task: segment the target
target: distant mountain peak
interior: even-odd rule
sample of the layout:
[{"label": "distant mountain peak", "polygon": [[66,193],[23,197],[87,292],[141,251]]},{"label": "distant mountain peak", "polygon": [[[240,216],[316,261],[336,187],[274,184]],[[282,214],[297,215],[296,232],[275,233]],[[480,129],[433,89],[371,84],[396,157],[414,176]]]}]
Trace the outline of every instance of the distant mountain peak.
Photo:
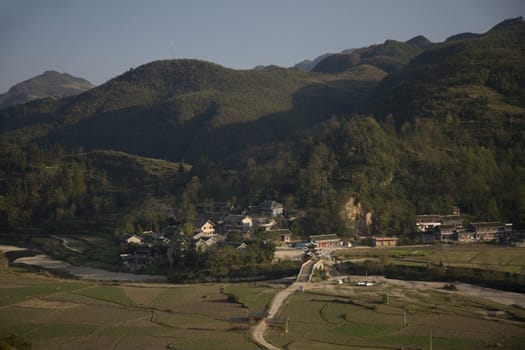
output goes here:
[{"label": "distant mountain peak", "polygon": [[423,36],[417,36],[405,42],[389,39],[382,44],[377,44],[357,49],[346,50],[338,54],[329,55],[318,63],[312,70],[313,72],[330,73],[341,73],[349,69],[358,65],[365,64],[374,66],[388,73],[398,70],[405,66],[413,58],[431,46],[432,44],[428,39]]},{"label": "distant mountain peak", "polygon": [[460,33],[453,35],[449,37],[444,41],[447,43],[453,41],[461,40],[466,39],[475,38],[480,36],[480,34],[478,34],[470,32],[463,32],[465,33]]},{"label": "distant mountain peak", "polygon": [[320,61],[333,54],[331,53],[327,53],[322,55],[321,55],[312,60],[308,59],[302,61],[294,65],[294,68],[298,69],[302,71],[311,71]]},{"label": "distant mountain peak", "polygon": [[422,35],[418,35],[406,41],[405,42],[405,43],[414,45],[420,48],[424,48],[423,49],[430,47],[432,44],[432,42],[424,36]]},{"label": "distant mountain peak", "polygon": [[[507,19],[497,24],[490,29],[487,33],[511,27],[522,24],[524,21],[523,17],[519,16],[519,17]],[[451,36],[446,39],[445,42],[449,42],[459,40],[475,38],[482,36],[483,34],[474,33],[470,32],[465,32],[463,33],[459,33]]]},{"label": "distant mountain peak", "polygon": [[56,75],[67,74],[65,73],[61,73],[57,71],[53,70],[46,70],[42,75],[46,76],[47,75]]},{"label": "distant mountain peak", "polygon": [[524,20],[522,16],[519,16],[519,17],[507,19],[497,24],[489,30],[489,32],[492,31],[506,28],[514,26],[520,24],[524,22]]},{"label": "distant mountain peak", "polygon": [[42,74],[34,77],[12,86],[6,93],[0,95],[0,108],[4,108],[9,106],[28,102],[32,100],[50,97],[54,98],[75,95],[91,89],[95,86],[85,79],[73,76],[66,73],[62,73],[52,70],[47,70]]}]

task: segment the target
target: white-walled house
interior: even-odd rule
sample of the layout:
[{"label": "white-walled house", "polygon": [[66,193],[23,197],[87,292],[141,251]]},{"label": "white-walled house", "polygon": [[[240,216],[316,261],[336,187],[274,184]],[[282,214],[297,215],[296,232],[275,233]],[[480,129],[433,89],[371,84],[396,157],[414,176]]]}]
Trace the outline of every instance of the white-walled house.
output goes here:
[{"label": "white-walled house", "polygon": [[133,235],[129,236],[131,237],[126,238],[125,242],[128,244],[141,244],[143,243],[143,239],[139,236],[133,234]]},{"label": "white-walled house", "polygon": [[215,225],[212,221],[208,220],[205,223],[195,229],[195,234],[193,237],[194,240],[197,240],[202,237],[210,237],[214,235],[215,233]]},{"label": "white-walled house", "polygon": [[206,237],[202,237],[198,239],[195,243],[195,249],[199,252],[203,252],[212,247],[216,245],[225,241],[225,237],[221,235],[215,234],[214,235]]}]

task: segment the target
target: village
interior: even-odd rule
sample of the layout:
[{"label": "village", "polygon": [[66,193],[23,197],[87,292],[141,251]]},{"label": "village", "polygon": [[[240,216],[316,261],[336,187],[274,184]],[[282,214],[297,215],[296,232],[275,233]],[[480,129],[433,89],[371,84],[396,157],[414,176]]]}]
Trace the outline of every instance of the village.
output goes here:
[{"label": "village", "polygon": [[[197,254],[202,254],[214,248],[229,246],[241,252],[250,248],[246,242],[262,234],[276,246],[275,259],[294,259],[301,260],[322,258],[330,260],[332,251],[338,249],[365,246],[380,247],[392,247],[398,245],[399,237],[395,235],[373,236],[357,236],[346,240],[336,233],[312,235],[305,238],[296,236],[288,227],[292,219],[285,211],[283,204],[273,200],[266,200],[255,206],[251,206],[238,213],[233,213],[232,208],[223,202],[206,203],[198,205],[199,217],[191,223],[189,233],[179,224],[170,225],[160,232],[145,231],[140,234],[128,234],[122,237],[120,244],[120,257],[123,268],[132,271],[142,270],[152,266],[173,266],[173,255],[179,251],[193,250]],[[413,244],[456,244],[485,243],[505,245],[521,245],[511,240],[513,231],[512,224],[495,221],[487,222],[467,222],[456,207],[451,215],[415,215],[415,232],[410,235]]]}]

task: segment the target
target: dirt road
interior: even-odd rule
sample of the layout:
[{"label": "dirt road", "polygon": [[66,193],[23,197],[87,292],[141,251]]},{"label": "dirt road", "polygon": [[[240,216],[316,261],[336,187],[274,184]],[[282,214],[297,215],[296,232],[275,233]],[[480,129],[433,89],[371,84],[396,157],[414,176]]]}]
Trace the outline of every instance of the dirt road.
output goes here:
[{"label": "dirt road", "polygon": [[[277,293],[272,300],[268,309],[268,318],[272,318],[276,315],[286,299],[301,287],[304,287],[305,283],[295,282],[286,288]],[[267,329],[267,325],[264,318],[251,328],[250,333],[253,340],[260,345],[269,350],[279,350],[279,349],[265,340],[264,335]]]}]

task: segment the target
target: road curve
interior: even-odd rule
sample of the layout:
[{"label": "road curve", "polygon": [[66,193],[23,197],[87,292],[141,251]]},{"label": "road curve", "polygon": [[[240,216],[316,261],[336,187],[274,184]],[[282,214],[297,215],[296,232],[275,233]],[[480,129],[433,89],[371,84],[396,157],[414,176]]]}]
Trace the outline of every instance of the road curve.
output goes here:
[{"label": "road curve", "polygon": [[[286,299],[292,294],[296,291],[302,286],[304,286],[304,283],[295,282],[286,288],[280,291],[276,294],[272,300],[268,309],[268,318],[271,318],[275,316]],[[258,344],[264,348],[268,350],[281,350],[277,347],[276,347],[270,343],[264,338],[264,334],[267,329],[267,325],[264,318],[255,325],[250,329],[251,338]]]}]

